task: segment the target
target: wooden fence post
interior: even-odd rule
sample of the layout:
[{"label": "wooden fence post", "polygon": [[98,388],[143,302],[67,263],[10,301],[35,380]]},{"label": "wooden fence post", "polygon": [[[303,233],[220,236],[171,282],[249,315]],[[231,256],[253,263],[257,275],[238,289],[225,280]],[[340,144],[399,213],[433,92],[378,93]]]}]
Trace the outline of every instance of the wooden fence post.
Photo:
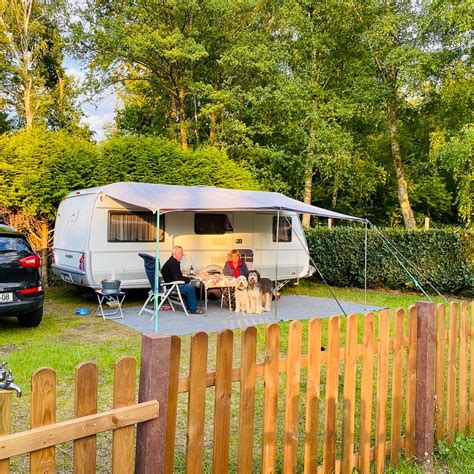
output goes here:
[{"label": "wooden fence post", "polygon": [[435,353],[435,317],[436,307],[434,303],[424,302],[419,302],[416,304],[417,312],[417,345],[416,368],[416,392],[415,405],[416,409],[415,420],[415,454],[419,461],[428,467],[432,464],[432,458],[434,446],[435,416],[435,365],[436,360]]},{"label": "wooden fence post", "polygon": [[159,334],[143,334],[142,339],[141,362],[139,389],[139,403],[157,399],[159,406],[159,417],[154,420],[138,424],[137,428],[136,457],[135,474],[162,474],[165,470],[166,425],[167,417],[171,346],[171,337]]},{"label": "wooden fence post", "polygon": [[[11,391],[5,391],[1,390],[0,393],[0,436],[2,436],[10,434],[11,426],[11,415],[12,393]],[[9,469],[10,464],[9,459],[0,460],[0,474],[7,474],[10,472]]]}]

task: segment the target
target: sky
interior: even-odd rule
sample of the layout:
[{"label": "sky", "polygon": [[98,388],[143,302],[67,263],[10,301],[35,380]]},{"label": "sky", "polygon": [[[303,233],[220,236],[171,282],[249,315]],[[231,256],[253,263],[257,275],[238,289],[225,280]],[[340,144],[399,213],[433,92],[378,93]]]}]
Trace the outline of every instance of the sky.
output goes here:
[{"label": "sky", "polygon": [[[104,131],[104,127],[114,119],[116,103],[116,98],[112,89],[100,97],[92,99],[81,95],[79,102],[85,115],[83,121],[88,124],[90,128],[94,133],[94,138],[99,141],[105,139]],[[85,66],[74,59],[70,57],[66,57],[64,63],[67,74],[72,75],[80,84],[84,80],[86,72]]]}]

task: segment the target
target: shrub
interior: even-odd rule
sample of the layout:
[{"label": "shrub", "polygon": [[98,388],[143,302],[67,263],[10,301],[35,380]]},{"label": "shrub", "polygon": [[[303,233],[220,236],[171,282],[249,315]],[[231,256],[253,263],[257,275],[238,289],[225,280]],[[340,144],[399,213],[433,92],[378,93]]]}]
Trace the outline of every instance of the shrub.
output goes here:
[{"label": "shrub", "polygon": [[13,134],[5,134],[0,137],[0,167],[3,171],[0,181],[0,205],[7,208],[11,211],[23,213],[30,216],[43,216],[51,219],[55,216],[59,202],[72,190],[96,185],[95,167],[97,163],[96,145],[86,140],[63,131],[51,131],[41,127],[37,127],[31,130],[23,130]]},{"label": "shrub", "polygon": [[[395,257],[376,229],[370,229],[368,233],[368,267],[367,278],[369,287],[382,287],[390,289],[416,289],[416,284],[403,268],[401,263],[408,269],[425,290],[431,290],[426,280],[430,281],[438,291],[452,293],[472,292],[474,285],[474,247],[473,240],[474,234],[472,230],[451,229],[420,231],[410,231],[398,229],[384,229],[379,232],[410,262],[408,263],[399,255]],[[328,283],[334,285],[364,287],[364,229],[340,226],[331,230],[321,227],[309,228],[306,234],[311,254]],[[420,271],[413,270],[412,264]]]},{"label": "shrub", "polygon": [[98,145],[100,154],[100,164],[98,172],[104,183],[124,181],[132,181],[192,186],[197,185],[204,185],[230,188],[251,189],[256,189],[257,185],[249,171],[229,158],[225,152],[213,147],[204,147],[188,151],[182,151],[173,141],[150,135],[117,135]]}]

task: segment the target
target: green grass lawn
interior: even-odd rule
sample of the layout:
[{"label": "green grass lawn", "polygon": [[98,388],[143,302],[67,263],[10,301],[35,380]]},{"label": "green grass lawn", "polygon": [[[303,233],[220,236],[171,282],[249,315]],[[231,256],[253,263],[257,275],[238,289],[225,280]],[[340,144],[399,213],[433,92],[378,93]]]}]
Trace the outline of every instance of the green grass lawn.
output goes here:
[{"label": "green grass lawn", "polygon": [[[139,362],[141,335],[132,330],[113,322],[87,316],[75,316],[74,309],[84,306],[94,310],[96,306],[95,296],[67,287],[59,287],[48,290],[46,299],[44,320],[38,328],[20,328],[14,319],[0,319],[1,338],[0,345],[0,359],[8,361],[17,383],[23,387],[24,396],[20,399],[14,399],[13,408],[14,431],[20,431],[28,428],[29,421],[30,379],[36,369],[46,366],[55,368],[58,382],[57,399],[57,420],[61,421],[72,417],[74,398],[74,368],[78,363],[92,359],[99,365],[99,410],[111,409],[112,393],[113,367],[115,360],[124,355],[135,356]],[[446,472],[472,472],[473,469],[462,470],[474,465],[474,441],[470,438],[459,440],[452,449],[440,448],[436,464]],[[368,303],[393,309],[406,308],[422,299],[418,294],[370,290],[368,294]],[[176,472],[183,470],[184,462],[186,397],[181,395],[178,422]],[[110,434],[98,435],[98,472],[109,472]],[[301,294],[329,297],[329,292],[324,286],[305,281],[298,286],[286,289],[284,293]],[[263,384],[260,379],[257,388],[256,413],[256,445],[254,458],[257,466],[260,458],[259,447],[261,423],[257,416],[261,411]],[[58,470],[66,471],[70,470],[72,455],[71,443],[59,446],[57,457]],[[364,290],[345,288],[336,288],[338,298],[357,302],[364,302]],[[184,375],[188,372],[190,336],[183,336],[182,341],[182,355],[181,370]],[[210,454],[212,447],[212,420],[206,424],[205,469],[210,468]],[[145,292],[128,292],[127,305],[139,305],[145,298]],[[13,472],[27,472],[27,457],[19,457],[12,462]],[[258,330],[258,359],[262,362],[264,353],[264,327],[260,326]],[[216,334],[209,336],[209,368],[214,367]],[[286,348],[289,323],[280,323],[283,354]],[[235,331],[235,345],[234,366],[237,366],[240,353],[240,331]],[[405,461],[395,472],[420,472],[417,466]],[[234,420],[238,414],[238,384],[234,384],[236,393],[232,398]],[[237,442],[233,442],[231,448],[231,470],[235,470]],[[213,390],[208,390],[207,410],[212,414],[213,406]],[[237,437],[236,425],[233,420],[231,431]],[[458,447],[464,455],[451,455]],[[303,322],[305,341],[307,322]],[[344,335],[344,319],[340,328]],[[323,345],[327,338],[324,330]],[[436,298],[435,302],[442,302],[441,298]],[[299,411],[304,414],[304,406]],[[304,372],[301,380],[304,384]],[[307,350],[304,342],[303,351]]]}]

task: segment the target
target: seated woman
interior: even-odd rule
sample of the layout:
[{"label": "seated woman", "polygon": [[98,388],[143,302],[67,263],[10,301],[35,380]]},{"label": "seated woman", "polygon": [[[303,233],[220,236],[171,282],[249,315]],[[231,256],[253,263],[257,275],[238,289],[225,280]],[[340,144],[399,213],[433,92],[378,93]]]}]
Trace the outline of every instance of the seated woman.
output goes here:
[{"label": "seated woman", "polygon": [[[223,270],[224,275],[237,278],[242,275],[248,276],[249,271],[245,262],[241,260],[241,256],[239,250],[234,249],[229,252],[228,257]],[[235,308],[235,295],[234,288],[228,288],[223,294],[223,298],[226,305],[230,308]],[[230,302],[228,301],[230,296]]]},{"label": "seated woman", "polygon": [[224,266],[223,273],[227,276],[231,276],[236,278],[242,275],[247,277],[249,272],[245,262],[241,260],[241,256],[239,251],[233,248],[228,255],[228,259]]}]

